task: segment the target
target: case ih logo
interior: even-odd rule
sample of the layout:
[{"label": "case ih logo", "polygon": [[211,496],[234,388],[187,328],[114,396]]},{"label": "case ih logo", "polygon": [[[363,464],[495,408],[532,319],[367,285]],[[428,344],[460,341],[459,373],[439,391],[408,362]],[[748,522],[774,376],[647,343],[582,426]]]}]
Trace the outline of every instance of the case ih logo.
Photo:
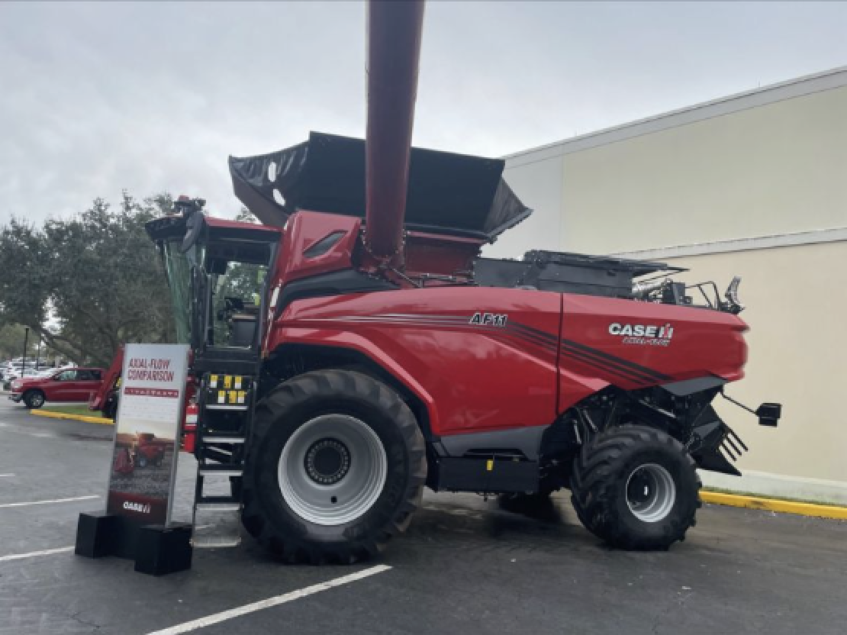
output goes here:
[{"label": "case ih logo", "polygon": [[134,502],[127,501],[122,504],[124,509],[141,513],[149,514],[151,510],[151,506],[149,504],[145,504]]},{"label": "case ih logo", "polygon": [[616,336],[622,336],[622,344],[656,346],[668,346],[671,341],[674,329],[669,323],[662,325],[626,324],[615,323],[609,324],[609,334]]},{"label": "case ih logo", "polygon": [[504,327],[507,325],[508,315],[506,314],[497,314],[476,312],[472,317],[469,322],[472,325]]}]

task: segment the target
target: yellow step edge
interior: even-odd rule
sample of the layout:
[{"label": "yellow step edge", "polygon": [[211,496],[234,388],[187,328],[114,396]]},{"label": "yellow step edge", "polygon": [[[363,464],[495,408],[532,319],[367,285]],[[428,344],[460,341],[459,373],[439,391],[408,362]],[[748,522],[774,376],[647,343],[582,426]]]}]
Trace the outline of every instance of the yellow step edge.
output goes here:
[{"label": "yellow step edge", "polygon": [[93,416],[89,416],[66,413],[55,412],[47,410],[31,410],[30,413],[32,415],[49,418],[75,420],[104,425],[114,425],[114,421],[110,419]]},{"label": "yellow step edge", "polygon": [[752,509],[832,519],[847,520],[847,507],[843,507],[791,501],[706,491],[701,491],[700,497],[704,502],[722,505]]}]

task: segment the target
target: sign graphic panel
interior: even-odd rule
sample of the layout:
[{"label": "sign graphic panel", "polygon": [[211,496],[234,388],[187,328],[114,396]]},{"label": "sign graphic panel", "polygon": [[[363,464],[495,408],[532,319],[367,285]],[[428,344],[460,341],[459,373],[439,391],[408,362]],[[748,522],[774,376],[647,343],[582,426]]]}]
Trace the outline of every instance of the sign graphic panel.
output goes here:
[{"label": "sign graphic panel", "polygon": [[115,441],[110,473],[107,512],[124,516],[141,524],[167,524],[170,519],[171,501],[176,470],[179,430],[183,415],[188,361],[188,347],[184,345],[140,344],[127,344],[125,351],[118,411],[116,420]]}]

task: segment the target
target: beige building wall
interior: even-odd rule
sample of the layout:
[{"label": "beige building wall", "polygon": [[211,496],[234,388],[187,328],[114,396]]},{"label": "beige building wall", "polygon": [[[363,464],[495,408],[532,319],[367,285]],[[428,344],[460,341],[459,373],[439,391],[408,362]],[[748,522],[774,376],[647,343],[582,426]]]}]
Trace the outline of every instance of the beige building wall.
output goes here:
[{"label": "beige building wall", "polygon": [[567,250],[609,253],[788,233],[847,226],[847,86],[745,110],[563,156],[563,209],[568,220],[559,244]]},{"label": "beige building wall", "polygon": [[734,275],[742,275],[741,300],[748,308],[741,316],[750,324],[747,378],[729,388],[729,394],[752,406],[767,400],[785,405],[779,429],[759,428],[754,417],[720,399],[717,408],[751,448],[739,462],[743,479],[703,473],[705,482],[725,488],[847,504],[847,412],[841,403],[847,392],[847,350],[842,329],[847,313],[847,67],[734,96],[508,157],[505,177],[518,195],[537,212],[485,254],[502,257],[520,257],[527,249],[541,248],[662,260],[692,269],[680,277],[688,283],[714,279],[722,291]]},{"label": "beige building wall", "polygon": [[679,276],[690,282],[714,279],[722,289],[734,275],[742,275],[739,297],[746,308],[741,316],[751,328],[745,336],[750,350],[745,379],[727,387],[727,394],[753,407],[766,400],[783,403],[783,419],[776,429],[758,426],[756,418],[722,399],[716,399],[717,410],[751,448],[737,463],[746,478],[704,476],[707,482],[735,489],[847,503],[847,413],[844,406],[847,395],[847,341],[844,336],[847,309],[847,241],[837,242],[671,259],[672,264],[691,269]]}]

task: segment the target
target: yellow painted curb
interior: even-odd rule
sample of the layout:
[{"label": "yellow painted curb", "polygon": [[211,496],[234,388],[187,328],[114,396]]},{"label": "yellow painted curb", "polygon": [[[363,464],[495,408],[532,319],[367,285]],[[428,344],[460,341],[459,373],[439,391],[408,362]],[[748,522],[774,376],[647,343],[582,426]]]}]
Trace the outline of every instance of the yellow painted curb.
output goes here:
[{"label": "yellow painted curb", "polygon": [[823,505],[749,496],[714,492],[702,491],[700,495],[703,502],[737,507],[825,518],[847,520],[847,507]]},{"label": "yellow painted curb", "polygon": [[114,421],[110,419],[100,417],[80,415],[40,410],[31,410],[30,414],[42,417],[62,419],[76,420],[105,425],[114,425]]}]

